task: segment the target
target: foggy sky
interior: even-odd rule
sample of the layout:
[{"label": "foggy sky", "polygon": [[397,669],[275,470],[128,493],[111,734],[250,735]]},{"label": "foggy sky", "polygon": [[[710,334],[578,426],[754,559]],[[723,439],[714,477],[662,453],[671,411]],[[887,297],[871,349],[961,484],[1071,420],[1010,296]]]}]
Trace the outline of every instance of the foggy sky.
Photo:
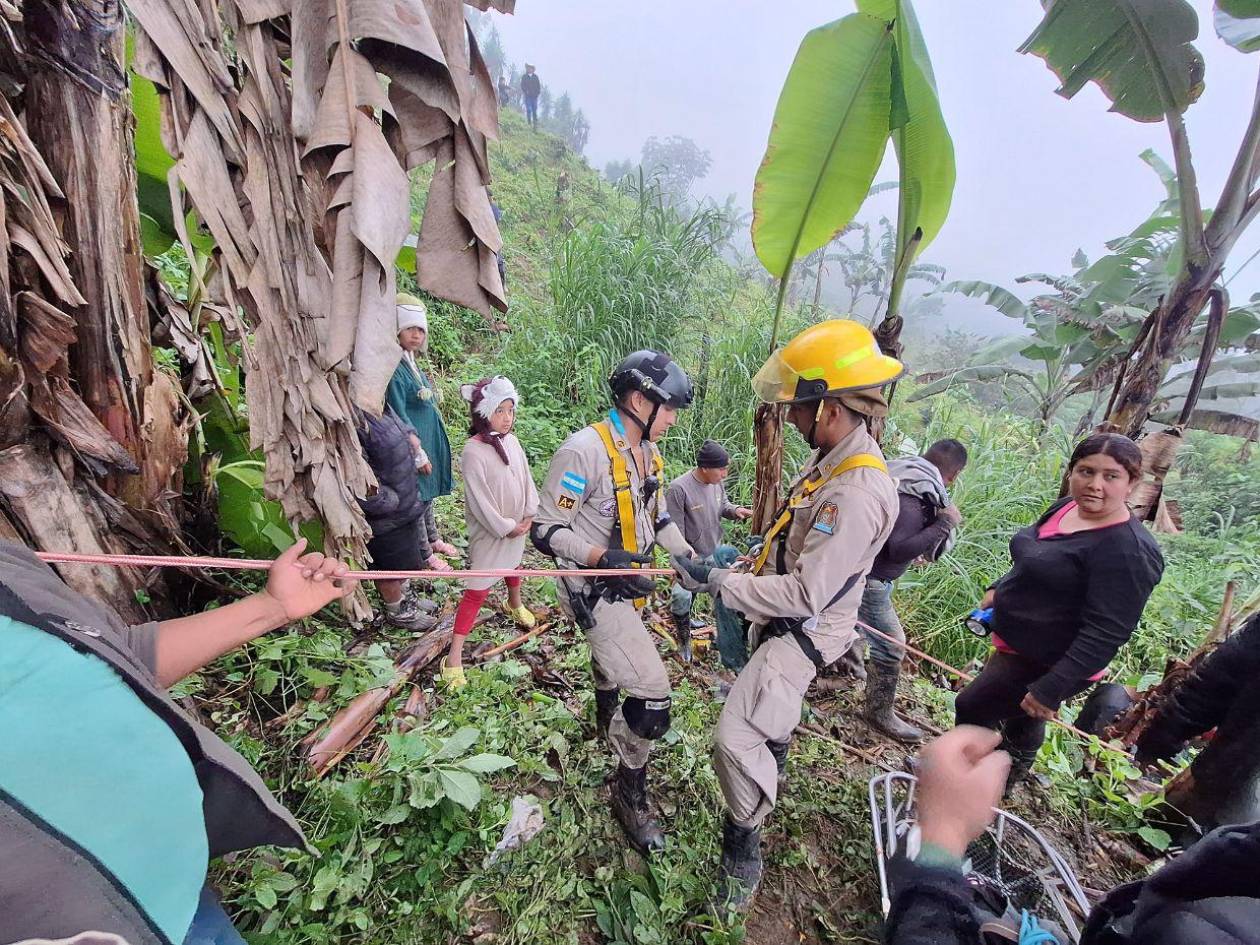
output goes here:
[{"label": "foggy sky", "polygon": [[[921,259],[948,267],[948,278],[993,280],[1027,297],[1031,289],[1014,285],[1013,277],[1030,271],[1071,272],[1071,255],[1080,247],[1093,259],[1104,253],[1103,241],[1123,234],[1146,218],[1163,195],[1163,186],[1137,155],[1150,146],[1172,163],[1165,125],[1141,124],[1107,111],[1108,101],[1091,85],[1070,101],[1053,94],[1058,82],[1040,59],[1014,52],[1041,19],[1036,0],[921,0],[915,5],[930,50],[947,123],[955,143],[959,176],[949,221]],[[519,0],[516,16],[495,16],[509,63],[532,62],[555,94],[567,90],[592,124],[586,157],[597,170],[613,159],[637,158],[647,136],[686,135],[711,152],[714,165],[697,190],[721,202],[731,192],[747,208],[780,88],[802,37],[810,29],[853,11],[852,1],[788,0],[775,4],[761,0],[641,0],[634,4]],[[1260,54],[1242,55],[1219,40],[1211,27],[1211,0],[1191,0],[1200,15],[1199,49],[1206,59],[1206,91],[1186,117],[1205,207],[1215,203],[1245,126],[1260,69]],[[1010,330],[1010,322],[968,299],[950,302],[950,311],[974,319],[977,330]],[[1228,286],[1237,304],[1260,290],[1259,258]],[[1256,223],[1232,253],[1226,278],[1260,247],[1260,223]],[[859,220],[895,214],[895,191],[870,200]],[[891,153],[877,180],[896,178]]]}]

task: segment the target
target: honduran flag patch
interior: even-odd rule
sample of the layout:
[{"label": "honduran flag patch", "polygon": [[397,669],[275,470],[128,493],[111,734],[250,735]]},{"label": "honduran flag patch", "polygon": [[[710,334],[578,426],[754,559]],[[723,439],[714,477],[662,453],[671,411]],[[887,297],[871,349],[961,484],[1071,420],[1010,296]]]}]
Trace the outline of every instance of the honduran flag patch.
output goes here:
[{"label": "honduran flag patch", "polygon": [[585,491],[586,483],[585,478],[571,471],[567,471],[562,475],[561,487],[580,496]]}]

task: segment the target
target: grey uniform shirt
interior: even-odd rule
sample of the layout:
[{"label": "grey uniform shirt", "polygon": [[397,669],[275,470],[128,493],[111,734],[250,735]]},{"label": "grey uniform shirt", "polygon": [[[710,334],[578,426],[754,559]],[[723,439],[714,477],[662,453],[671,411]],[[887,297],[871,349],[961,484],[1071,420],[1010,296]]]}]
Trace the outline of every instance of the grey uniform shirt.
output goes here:
[{"label": "grey uniform shirt", "polygon": [[694,468],[670,483],[667,495],[667,506],[671,519],[679,526],[685,539],[700,557],[711,555],[722,538],[721,519],[737,519],[736,506],[730,502],[721,483],[707,484],[699,481]]},{"label": "grey uniform shirt", "polygon": [[[553,456],[539,499],[539,508],[534,521],[541,534],[551,533],[548,540],[561,566],[586,567],[595,549],[620,548],[622,543],[610,459],[597,430],[588,426],[570,435]],[[643,477],[639,472],[631,446],[614,426],[613,433],[614,445],[626,460],[636,515],[637,552],[645,552],[657,541],[671,554],[686,554],[691,551],[678,528],[662,513],[664,504],[660,488],[648,502],[643,500]],[[644,440],[641,444],[643,466],[651,475],[657,450],[655,444]]]}]

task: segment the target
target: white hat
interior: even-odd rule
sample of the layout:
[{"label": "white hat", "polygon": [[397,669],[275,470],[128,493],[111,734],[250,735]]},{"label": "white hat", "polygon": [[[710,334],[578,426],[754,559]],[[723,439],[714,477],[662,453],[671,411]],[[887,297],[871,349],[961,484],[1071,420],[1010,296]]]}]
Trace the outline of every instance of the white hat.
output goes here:
[{"label": "white hat", "polygon": [[462,397],[469,403],[473,411],[486,420],[490,420],[494,413],[505,400],[511,400],[519,407],[520,397],[513,383],[506,377],[498,375],[474,384],[463,384],[460,389]]},{"label": "white hat", "polygon": [[397,304],[397,332],[399,333],[408,328],[417,327],[427,332],[427,310],[423,303],[417,302],[416,304]]}]

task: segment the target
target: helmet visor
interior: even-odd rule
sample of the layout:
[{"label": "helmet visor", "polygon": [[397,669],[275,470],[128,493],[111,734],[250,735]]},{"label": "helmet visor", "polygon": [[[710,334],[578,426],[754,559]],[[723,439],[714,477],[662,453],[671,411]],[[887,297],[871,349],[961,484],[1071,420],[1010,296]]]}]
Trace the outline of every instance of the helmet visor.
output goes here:
[{"label": "helmet visor", "polygon": [[782,348],[774,352],[757,373],[752,380],[753,389],[757,397],[765,403],[788,403],[798,398],[798,385],[802,378],[785,360],[782,355]]}]

